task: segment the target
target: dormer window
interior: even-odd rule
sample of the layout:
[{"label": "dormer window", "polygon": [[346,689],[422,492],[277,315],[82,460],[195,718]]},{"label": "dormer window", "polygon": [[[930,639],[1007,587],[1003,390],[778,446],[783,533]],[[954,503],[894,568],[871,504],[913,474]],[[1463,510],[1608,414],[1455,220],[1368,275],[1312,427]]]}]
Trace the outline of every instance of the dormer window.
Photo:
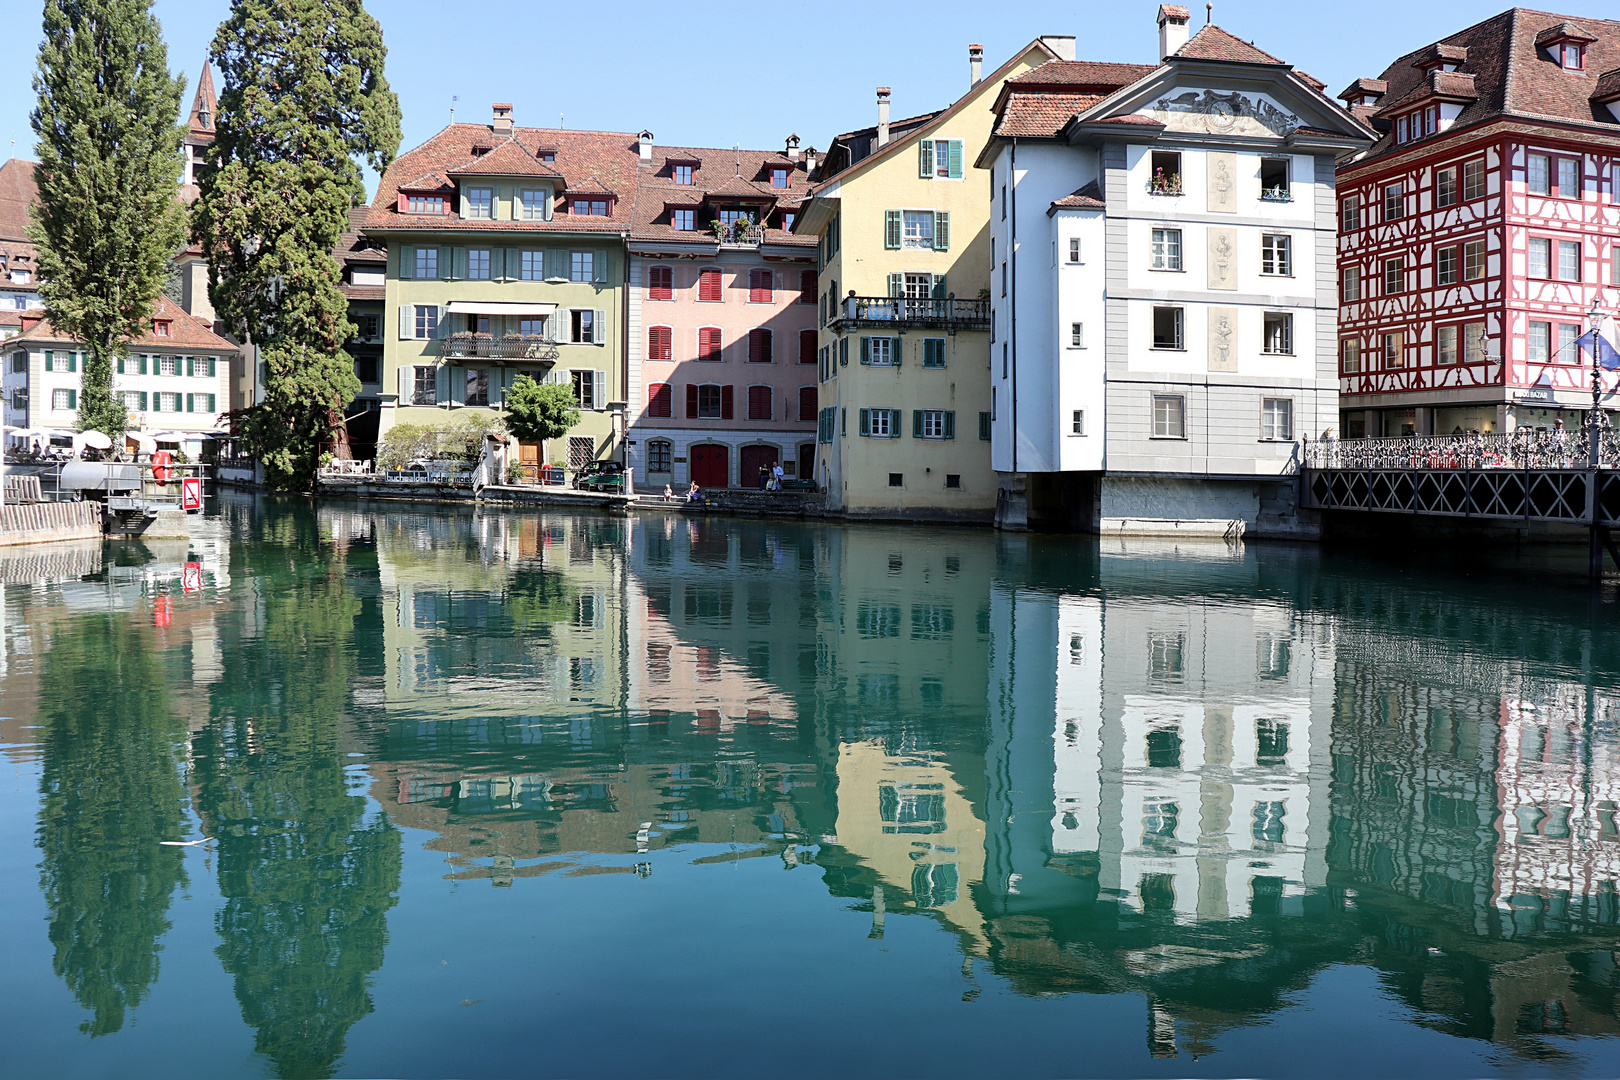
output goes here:
[{"label": "dormer window", "polygon": [[1573,42],[1565,42],[1555,47],[1555,51],[1561,67],[1566,70],[1577,71],[1584,70],[1584,46]]},{"label": "dormer window", "polygon": [[441,196],[417,195],[413,194],[408,196],[407,204],[409,214],[442,214],[446,212],[446,200]]},{"label": "dormer window", "polygon": [[574,215],[589,216],[609,216],[609,200],[602,198],[592,198],[572,197],[569,201],[569,212]]},{"label": "dormer window", "polygon": [[153,326],[154,336],[161,338],[167,338],[171,336],[171,320],[154,320]]},{"label": "dormer window", "polygon": [[692,185],[694,181],[694,166],[688,163],[680,163],[671,165],[671,175],[675,184],[680,185]]},{"label": "dormer window", "polygon": [[784,189],[789,187],[789,171],[785,168],[775,168],[771,170],[771,186],[774,188],[780,188]]},{"label": "dormer window", "polygon": [[539,150],[535,155],[539,161],[548,164],[555,164],[556,152],[553,150]]}]

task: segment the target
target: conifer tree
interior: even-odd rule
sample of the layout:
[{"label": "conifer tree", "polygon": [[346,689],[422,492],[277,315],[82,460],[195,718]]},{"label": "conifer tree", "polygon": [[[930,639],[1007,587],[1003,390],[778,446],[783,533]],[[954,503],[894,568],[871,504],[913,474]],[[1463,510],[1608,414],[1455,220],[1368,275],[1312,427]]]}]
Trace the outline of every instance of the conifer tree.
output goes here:
[{"label": "conifer tree", "polygon": [[55,327],[86,345],[78,408],[80,428],[118,436],[127,428],[127,412],[111,391],[113,361],[127,351],[128,342],[147,331],[154,303],[163,288],[167,261],[184,239],[185,213],[176,201],[182,131],[177,121],[185,80],[170,76],[159,24],[150,11],[151,0],[45,0],[44,35],[33,85],[39,99],[30,121],[37,136],[39,201],[31,213],[31,235],[39,250],[40,291]]},{"label": "conifer tree", "polygon": [[223,74],[215,136],[192,226],[209,259],[211,299],[222,320],[256,344],[264,376],[260,400],[239,417],[236,429],[262,461],[267,483],[285,489],[308,489],[342,426],[344,409],[361,388],[343,345],[354,335],[332,250],[345,227],[347,211],[365,200],[359,158],[381,173],[396,153],[401,133],[398,102],[383,76],[385,51],[380,27],[358,0],[233,0],[230,14],[215,36],[210,57]]}]

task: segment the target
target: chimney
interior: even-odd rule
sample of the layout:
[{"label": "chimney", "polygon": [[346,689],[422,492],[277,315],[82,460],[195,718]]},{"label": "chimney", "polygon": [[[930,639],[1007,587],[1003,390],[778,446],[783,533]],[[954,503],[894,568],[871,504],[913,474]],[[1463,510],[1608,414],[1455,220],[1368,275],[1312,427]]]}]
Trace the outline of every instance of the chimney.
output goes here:
[{"label": "chimney", "polygon": [[784,153],[787,159],[791,162],[798,162],[800,156],[799,152],[800,138],[795,134],[791,134],[786,140]]},{"label": "chimney", "polygon": [[804,154],[805,168],[807,176],[814,175],[817,162],[817,152],[814,147],[810,147],[805,150]]},{"label": "chimney", "polygon": [[638,157],[641,162],[651,163],[653,155],[653,133],[647,130],[642,130],[638,135]]},{"label": "chimney", "polygon": [[1042,35],[1040,41],[1055,53],[1058,59],[1066,61],[1074,61],[1076,57],[1076,38],[1072,35]]},{"label": "chimney", "polygon": [[878,118],[876,133],[876,147],[881,148],[889,143],[889,110],[891,90],[889,87],[878,87],[876,91],[877,96]]},{"label": "chimney", "polygon": [[509,103],[493,103],[492,108],[493,113],[492,128],[495,134],[512,135],[514,130],[512,111],[514,107]]},{"label": "chimney", "polygon": [[1174,54],[1187,43],[1189,36],[1189,27],[1190,13],[1186,7],[1177,5],[1162,5],[1158,8],[1157,21],[1159,32],[1159,54],[1162,59]]},{"label": "chimney", "polygon": [[984,50],[982,44],[970,44],[969,48],[970,74],[970,88],[975,87],[979,84],[982,78],[982,63]]}]

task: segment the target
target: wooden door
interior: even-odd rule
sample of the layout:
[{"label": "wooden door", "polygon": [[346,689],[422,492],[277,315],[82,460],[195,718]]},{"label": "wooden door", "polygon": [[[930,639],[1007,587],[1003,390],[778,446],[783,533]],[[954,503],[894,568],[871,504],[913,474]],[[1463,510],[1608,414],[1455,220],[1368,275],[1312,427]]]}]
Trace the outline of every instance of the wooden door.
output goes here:
[{"label": "wooden door", "polygon": [[816,443],[806,443],[799,446],[797,464],[798,478],[804,480],[812,480],[814,476],[816,449]]},{"label": "wooden door", "polygon": [[541,444],[534,442],[520,442],[519,447],[519,461],[525,465],[539,465],[541,461]]},{"label": "wooden door", "polygon": [[699,444],[689,448],[691,480],[703,488],[723,488],[729,486],[729,470],[728,447],[717,444]]},{"label": "wooden door", "polygon": [[768,472],[778,459],[777,448],[770,446],[748,446],[741,448],[739,463],[739,485],[748,488],[759,488],[759,471],[762,465]]}]

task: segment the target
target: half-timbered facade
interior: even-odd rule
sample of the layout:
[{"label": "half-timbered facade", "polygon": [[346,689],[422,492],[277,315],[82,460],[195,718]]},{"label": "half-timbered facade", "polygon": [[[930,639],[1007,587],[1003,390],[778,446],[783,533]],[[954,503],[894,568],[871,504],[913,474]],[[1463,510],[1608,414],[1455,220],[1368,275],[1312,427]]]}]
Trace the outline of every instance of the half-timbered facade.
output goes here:
[{"label": "half-timbered facade", "polygon": [[1345,437],[1511,431],[1520,426],[1578,426],[1591,401],[1590,360],[1576,345],[1595,298],[1611,316],[1620,275],[1620,23],[1616,22],[1513,9],[1399,58],[1377,79],[1357,79],[1340,97],[1382,133],[1369,152],[1339,169],[1340,410]]}]

